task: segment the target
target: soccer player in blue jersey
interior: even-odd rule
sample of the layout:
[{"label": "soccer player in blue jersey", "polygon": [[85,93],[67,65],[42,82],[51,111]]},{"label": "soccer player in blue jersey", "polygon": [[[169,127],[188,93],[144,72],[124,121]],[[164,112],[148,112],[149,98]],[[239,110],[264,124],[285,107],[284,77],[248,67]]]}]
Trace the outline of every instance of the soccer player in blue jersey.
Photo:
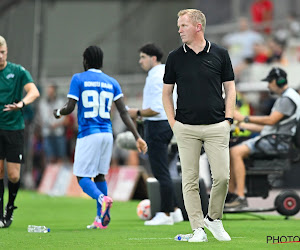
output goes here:
[{"label": "soccer player in blue jersey", "polygon": [[[113,78],[107,75],[100,70],[103,64],[103,53],[100,47],[94,46],[90,46],[83,52],[83,64],[85,72],[75,74],[72,78],[68,95],[68,100],[64,107],[60,109],[56,109],[52,112],[56,118],[60,118],[61,116],[70,114],[78,103],[78,130],[73,171],[74,175],[77,176],[78,182],[84,192],[97,201],[97,215],[93,224],[86,227],[89,228],[98,228],[102,229],[106,228],[110,221],[110,210],[113,200],[107,196],[107,184],[105,180],[105,176],[108,172],[112,153],[113,143],[112,126],[110,118],[110,113],[112,102],[114,101],[122,119],[134,136],[136,140],[136,145],[139,152],[147,153],[147,144],[140,136],[136,129],[134,124],[127,111],[123,101],[123,94],[119,83]],[[90,179],[94,177],[94,182]]]}]

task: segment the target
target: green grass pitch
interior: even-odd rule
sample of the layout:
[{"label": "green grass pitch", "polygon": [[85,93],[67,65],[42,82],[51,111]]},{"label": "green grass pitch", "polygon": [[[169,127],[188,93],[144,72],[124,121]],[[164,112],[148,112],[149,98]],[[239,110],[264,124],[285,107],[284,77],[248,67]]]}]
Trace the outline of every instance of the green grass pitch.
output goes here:
[{"label": "green grass pitch", "polygon": [[[119,202],[114,202],[111,212],[112,220],[107,230],[86,230],[86,225],[91,224],[95,216],[95,201],[91,199],[64,197],[51,197],[28,191],[20,191],[15,205],[19,207],[14,214],[14,220],[10,228],[0,230],[0,249],[122,249],[207,249],[280,249],[284,248],[295,249],[300,249],[300,243],[276,244],[267,243],[267,236],[299,235],[300,221],[293,218],[285,220],[283,216],[274,216],[246,214],[225,214],[223,220],[224,227],[233,239],[229,242],[218,242],[212,235],[207,229],[208,243],[193,243],[173,241],[174,235],[181,233],[192,233],[189,222],[178,223],[173,226],[144,226],[142,221],[136,216],[136,207],[139,201]],[[51,229],[51,233],[27,233],[28,224],[37,225],[45,225]]]}]

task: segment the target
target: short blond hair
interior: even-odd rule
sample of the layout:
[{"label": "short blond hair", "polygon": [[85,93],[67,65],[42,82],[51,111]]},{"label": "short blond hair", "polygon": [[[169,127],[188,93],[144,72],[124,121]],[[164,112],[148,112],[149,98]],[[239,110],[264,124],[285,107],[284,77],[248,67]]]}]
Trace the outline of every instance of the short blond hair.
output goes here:
[{"label": "short blond hair", "polygon": [[7,46],[6,41],[7,40],[3,39],[5,38],[0,35],[0,46]]},{"label": "short blond hair", "polygon": [[199,23],[200,23],[202,27],[203,33],[205,32],[206,22],[206,18],[202,11],[195,9],[182,9],[184,10],[180,10],[177,15],[180,17],[184,15],[188,15],[191,20],[194,24]]}]

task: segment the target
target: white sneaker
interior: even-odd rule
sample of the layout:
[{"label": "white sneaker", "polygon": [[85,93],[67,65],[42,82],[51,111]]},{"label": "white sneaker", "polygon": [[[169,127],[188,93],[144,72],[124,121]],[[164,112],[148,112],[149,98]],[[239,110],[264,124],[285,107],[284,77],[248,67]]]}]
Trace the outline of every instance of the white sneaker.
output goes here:
[{"label": "white sneaker", "polygon": [[206,217],[204,220],[204,225],[213,235],[217,240],[222,241],[231,241],[231,238],[227,232],[225,231],[223,226],[222,221],[217,219],[213,221],[211,221]]},{"label": "white sneaker", "polygon": [[175,211],[170,213],[170,214],[173,219],[174,223],[182,222],[184,220],[181,209],[179,208],[178,207]]},{"label": "white sneaker", "polygon": [[208,240],[207,241],[207,236],[205,232],[202,228],[198,228],[194,230],[193,235],[189,240],[188,238],[188,242],[207,242]]},{"label": "white sneaker", "polygon": [[149,221],[145,221],[144,225],[150,226],[155,225],[172,225],[174,224],[173,219],[171,216],[167,216],[164,212],[157,212],[155,216],[150,220]]}]

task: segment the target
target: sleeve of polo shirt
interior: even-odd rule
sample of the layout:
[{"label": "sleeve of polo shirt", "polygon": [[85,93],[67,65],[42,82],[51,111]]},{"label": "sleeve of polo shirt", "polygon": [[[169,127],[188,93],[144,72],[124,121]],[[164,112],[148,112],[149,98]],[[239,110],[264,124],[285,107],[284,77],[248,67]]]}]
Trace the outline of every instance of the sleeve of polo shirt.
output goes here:
[{"label": "sleeve of polo shirt", "polygon": [[174,60],[172,56],[172,53],[170,53],[168,57],[166,62],[165,71],[164,75],[163,80],[165,84],[175,84],[176,80],[176,73],[174,67]]},{"label": "sleeve of polo shirt", "polygon": [[222,69],[222,82],[231,81],[235,80],[234,79],[234,74],[230,58],[227,50],[224,50],[223,58]]}]

